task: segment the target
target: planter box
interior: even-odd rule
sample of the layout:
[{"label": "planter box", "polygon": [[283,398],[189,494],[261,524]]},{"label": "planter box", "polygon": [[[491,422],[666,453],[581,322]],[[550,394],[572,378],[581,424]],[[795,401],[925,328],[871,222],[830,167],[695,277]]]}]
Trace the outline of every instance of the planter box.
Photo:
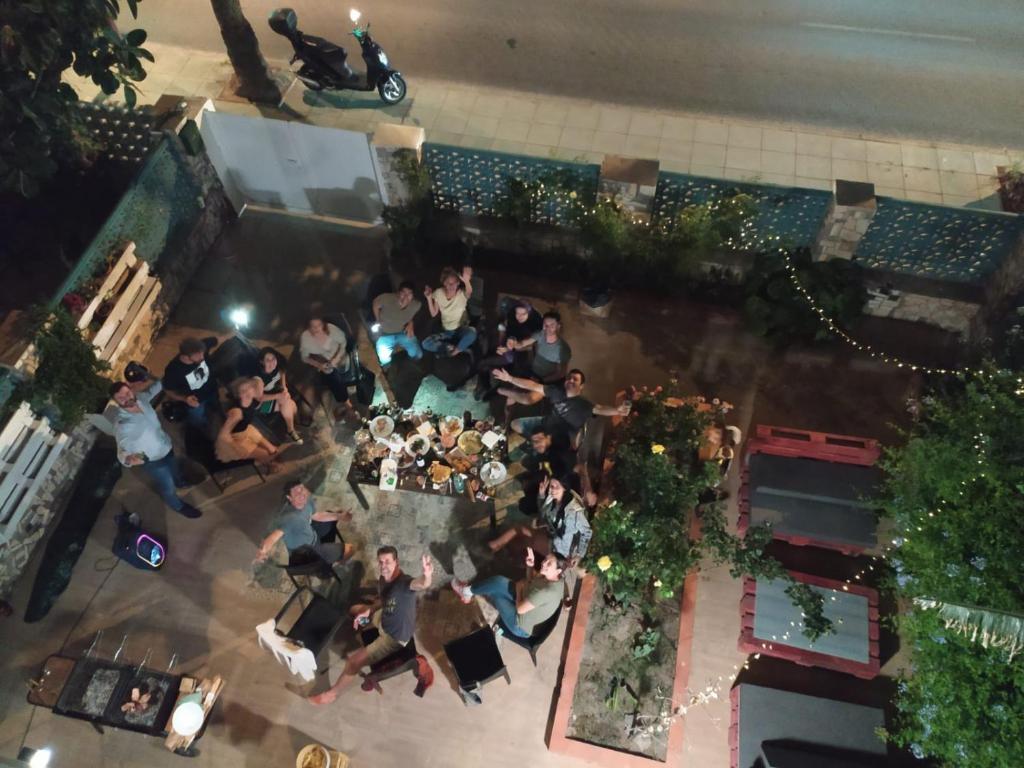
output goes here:
[{"label": "planter box", "polygon": [[21,523],[32,508],[42,485],[49,475],[57,459],[67,444],[68,435],[54,431],[46,418],[39,418],[34,415],[27,403],[22,403],[0,432],[0,543],[7,543],[16,537]]},{"label": "planter box", "polygon": [[78,326],[88,336],[90,326],[97,312],[104,303],[111,302],[112,306],[109,313],[98,330],[90,338],[99,359],[111,362],[132,339],[135,332],[152,314],[154,302],[160,291],[161,285],[159,280],[150,274],[149,264],[135,256],[135,245],[133,241],[126,248],[108,274],[100,288],[78,320]]},{"label": "planter box", "polygon": [[[667,747],[668,758],[665,762],[580,740],[568,736],[569,722],[581,666],[591,605],[595,599],[602,599],[597,590],[597,577],[589,574],[582,581],[570,628],[569,643],[557,692],[557,703],[553,722],[547,743],[552,752],[584,760],[608,768],[649,768],[654,765],[667,764],[681,751],[683,742],[684,717],[674,717],[670,726]],[[687,576],[683,586],[675,663],[675,673],[671,695],[676,704],[683,702],[689,679],[691,646],[698,579],[696,571]]]}]

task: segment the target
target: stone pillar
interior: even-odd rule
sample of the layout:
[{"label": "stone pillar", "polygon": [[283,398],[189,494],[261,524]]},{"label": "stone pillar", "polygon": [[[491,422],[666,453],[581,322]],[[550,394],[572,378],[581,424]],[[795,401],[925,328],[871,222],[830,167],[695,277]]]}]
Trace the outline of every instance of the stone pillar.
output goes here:
[{"label": "stone pillar", "polygon": [[835,180],[834,185],[834,194],[814,248],[814,260],[825,261],[835,258],[851,259],[854,255],[857,245],[873,219],[877,205],[874,190],[874,185],[870,183]]},{"label": "stone pillar", "polygon": [[610,199],[615,200],[631,213],[635,219],[650,221],[652,213],[660,167],[659,161],[633,159],[614,155],[606,155],[601,167],[598,194],[599,199]]},{"label": "stone pillar", "polygon": [[394,206],[403,204],[409,199],[405,181],[395,168],[394,159],[398,151],[409,150],[415,152],[417,159],[422,160],[421,152],[425,137],[425,130],[419,127],[389,124],[379,124],[371,139],[371,156],[377,172],[381,200],[385,206]]}]

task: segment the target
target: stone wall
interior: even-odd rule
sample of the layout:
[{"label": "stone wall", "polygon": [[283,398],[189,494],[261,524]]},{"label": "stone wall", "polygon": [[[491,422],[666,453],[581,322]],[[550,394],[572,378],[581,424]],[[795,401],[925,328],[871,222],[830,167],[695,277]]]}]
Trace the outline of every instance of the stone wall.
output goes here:
[{"label": "stone wall", "polygon": [[[168,253],[154,266],[162,285],[149,318],[140,324],[133,337],[112,361],[111,377],[119,377],[128,360],[144,360],[152,347],[155,337],[163,327],[199,265],[226,224],[236,215],[227,198],[217,174],[203,150],[187,156],[189,171],[200,185],[202,192],[202,209],[182,243],[173,253]],[[102,432],[93,424],[85,422],[72,432],[68,443],[41,487],[34,506],[24,519],[18,534],[0,548],[0,596],[6,596],[30,559],[36,546],[44,537],[49,526],[60,516],[74,487],[83,459]],[[181,143],[177,135],[168,134],[167,140]]]}]

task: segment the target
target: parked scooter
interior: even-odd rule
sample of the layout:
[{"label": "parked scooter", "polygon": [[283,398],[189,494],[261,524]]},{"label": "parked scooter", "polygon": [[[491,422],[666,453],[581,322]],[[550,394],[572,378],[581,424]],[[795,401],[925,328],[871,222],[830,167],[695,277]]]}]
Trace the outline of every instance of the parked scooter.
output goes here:
[{"label": "parked scooter", "polygon": [[366,68],[365,77],[357,74],[347,64],[347,53],[344,48],[322,38],[304,34],[297,29],[297,16],[294,10],[287,8],[273,10],[269,17],[269,24],[273,31],[286,37],[292,45],[294,53],[290,63],[302,62],[296,76],[311,90],[345,90],[368,91],[377,90],[381,99],[388,104],[397,104],[406,96],[407,86],[401,74],[390,67],[388,56],[369,34],[369,22],[363,27],[359,26],[360,12],[354,9],[350,10],[350,18],[355,26],[351,33],[360,44]]}]

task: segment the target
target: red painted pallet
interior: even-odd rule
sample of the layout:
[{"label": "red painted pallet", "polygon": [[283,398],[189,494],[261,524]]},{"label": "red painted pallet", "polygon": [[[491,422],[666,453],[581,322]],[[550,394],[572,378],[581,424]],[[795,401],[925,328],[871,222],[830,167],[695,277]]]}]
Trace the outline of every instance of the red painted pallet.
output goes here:
[{"label": "red painted pallet", "polygon": [[[745,443],[740,480],[737,529],[742,536],[750,526],[750,491],[749,460],[751,456],[759,453],[794,458],[804,458],[863,466],[873,466],[880,457],[881,451],[878,442],[874,439],[765,425],[757,425],[755,436]],[[814,546],[836,550],[849,555],[861,554],[864,550],[857,546],[774,532],[774,538],[799,546]]]},{"label": "red painted pallet", "polygon": [[872,679],[878,675],[880,667],[879,649],[878,594],[876,590],[860,585],[849,584],[790,570],[790,575],[800,582],[820,587],[864,596],[868,601],[868,638],[869,660],[864,663],[788,645],[780,641],[769,641],[754,637],[754,615],[756,608],[757,581],[751,577],[744,578],[744,595],[740,602],[741,630],[738,646],[741,651],[750,654],[762,654],[791,661],[803,666],[813,666],[843,672],[865,679]]}]

